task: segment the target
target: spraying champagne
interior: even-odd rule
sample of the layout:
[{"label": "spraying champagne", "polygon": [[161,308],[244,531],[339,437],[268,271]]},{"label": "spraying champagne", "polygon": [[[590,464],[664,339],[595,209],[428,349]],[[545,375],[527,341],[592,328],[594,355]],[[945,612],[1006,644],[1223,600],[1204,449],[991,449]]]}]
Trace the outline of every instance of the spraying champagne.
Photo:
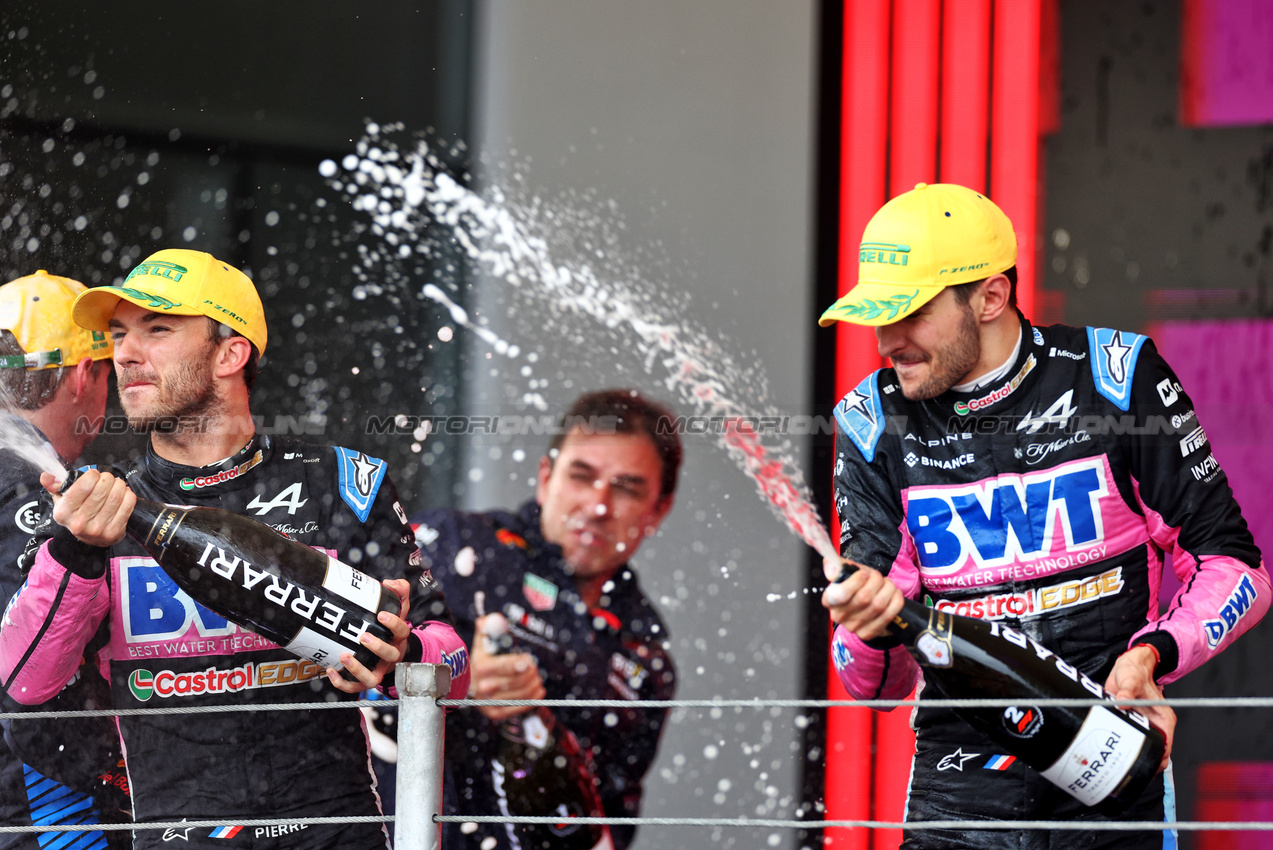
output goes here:
[{"label": "spraying champagne", "polygon": [[[940,612],[908,599],[889,627],[889,634],[900,640],[924,670],[925,682],[947,698],[1020,698],[1023,704],[1002,709],[955,709],[960,717],[1084,804],[1113,815],[1123,811],[1138,799],[1158,771],[1166,746],[1166,737],[1140,714],[1119,709],[1102,686],[1024,634],[1001,624]],[[754,430],[736,423],[726,431],[726,439],[747,461],[747,469],[768,499],[798,535],[825,559],[842,561],[811,505],[794,490],[779,466],[770,461]],[[1085,707],[1041,707],[1030,704],[1037,699],[1095,699],[1109,702]],[[846,579],[858,566],[845,562],[836,582]]]}]

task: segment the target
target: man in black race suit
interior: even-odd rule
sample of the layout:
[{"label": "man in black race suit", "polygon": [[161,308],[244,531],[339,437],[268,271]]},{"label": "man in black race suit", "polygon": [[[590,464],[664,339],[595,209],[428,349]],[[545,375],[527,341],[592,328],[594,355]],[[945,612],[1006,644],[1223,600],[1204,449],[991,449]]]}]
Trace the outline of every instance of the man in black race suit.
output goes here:
[{"label": "man in black race suit", "polygon": [[[902,699],[923,676],[905,649],[881,634],[907,596],[952,613],[996,620],[1032,637],[1122,699],[1161,699],[1161,688],[1214,657],[1263,616],[1270,603],[1270,579],[1188,396],[1148,337],[1106,328],[1034,327],[1015,309],[1016,239],[1007,217],[987,197],[961,186],[922,184],[887,203],[869,222],[860,245],[858,285],[823,314],[823,326],[838,320],[876,327],[880,353],[893,365],[868,376],[837,405],[835,484],[842,556],[870,567],[825,590],[823,600],[838,625],[833,645],[835,666],[848,692],[858,698]],[[920,708],[913,717],[917,740],[906,820],[1106,819],[945,710]],[[1171,832],[938,830],[911,828],[905,834],[905,848],[1175,847]],[[1137,708],[1167,735],[1166,770],[1124,817],[1139,821],[1176,820],[1168,757],[1176,718],[1168,707]],[[1161,612],[1159,594],[1167,556],[1182,586]],[[1098,798],[1101,783],[1066,776],[1067,787]],[[828,579],[839,574],[839,561],[827,560]]]},{"label": "man in black race suit", "polygon": [[[667,648],[669,637],[660,615],[642,590],[630,561],[644,538],[654,533],[672,505],[682,454],[679,438],[671,428],[658,428],[660,418],[672,419],[664,408],[627,389],[598,391],[579,397],[564,416],[546,455],[540,459],[536,496],[514,512],[467,513],[453,510],[428,510],[414,518],[425,561],[443,587],[455,613],[458,631],[473,648],[473,699],[545,699],[664,700],[674,697],[675,671]],[[556,721],[572,731],[593,762],[604,813],[611,818],[638,816],[644,777],[655,756],[666,712],[662,709],[555,708]],[[486,707],[451,711],[447,723],[447,777],[461,814],[494,815],[501,811],[501,797],[493,780],[492,761],[499,740],[498,721],[528,708]],[[484,849],[523,847],[516,829],[509,824],[449,826],[446,847]],[[515,651],[492,656],[475,636],[489,614],[507,618]],[[614,847],[622,850],[632,842],[634,826],[610,827]]]},{"label": "man in black race suit", "polygon": [[[40,271],[0,286],[0,511],[0,609],[25,581],[26,557],[51,517],[52,504],[39,482],[40,469],[74,461],[97,434],[106,407],[113,346],[107,335],[81,329],[70,319],[73,299],[86,288],[81,283]],[[110,717],[0,721],[0,825],[13,826],[130,822],[131,814],[117,731]],[[0,834],[2,850],[35,850],[53,840],[69,850],[132,846],[128,831],[97,831]],[[71,711],[110,708],[109,692],[103,679],[87,664],[69,686],[39,709]],[[0,702],[0,711],[17,712],[23,707],[6,696]]]},{"label": "man in black race suit", "polygon": [[[421,566],[419,551],[384,462],[355,449],[316,445],[257,433],[247,399],[268,334],[256,286],[240,271],[202,252],[169,248],[136,265],[122,286],[93,288],[76,298],[73,314],[79,325],[111,333],[121,401],[132,427],[149,433],[147,450],[124,480],[91,470],[55,497],[53,537],[37,551],[26,583],[11,604],[0,627],[0,676],[14,699],[35,704],[57,693],[74,671],[67,660],[94,649],[110,682],[115,709],[343,701],[379,684],[398,660],[449,664],[454,698],[467,693],[468,651],[457,636],[438,586]],[[380,815],[361,712],[355,708],[126,716],[119,719],[138,822],[212,821],[220,825],[137,830],[135,847],[276,848],[374,848],[388,844],[380,822],[266,826],[243,825],[249,819]],[[135,494],[161,502],[218,507],[251,517],[383,581],[403,599],[401,618],[382,611],[378,620],[394,634],[390,643],[364,632],[360,641],[381,659],[369,670],[345,651],[338,660],[358,681],[347,681],[333,668],[323,669],[208,611],[186,595],[124,530]],[[58,482],[46,474],[41,483],[58,491]]]}]

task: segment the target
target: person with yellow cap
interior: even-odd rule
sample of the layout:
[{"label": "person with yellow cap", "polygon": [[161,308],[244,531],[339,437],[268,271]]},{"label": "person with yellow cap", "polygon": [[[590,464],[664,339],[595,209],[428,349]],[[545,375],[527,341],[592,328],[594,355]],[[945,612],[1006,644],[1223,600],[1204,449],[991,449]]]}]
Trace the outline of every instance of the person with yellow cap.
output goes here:
[{"label": "person with yellow cap", "polygon": [[[1185,391],[1147,336],[1112,329],[1032,325],[1015,306],[1017,243],[1011,222],[986,195],[954,184],[921,184],[885,204],[867,224],[859,247],[859,283],[822,315],[823,327],[839,321],[874,327],[880,354],[892,365],[867,376],[836,405],[835,499],[842,557],[868,566],[837,583],[841,561],[828,558],[824,603],[836,623],[832,654],[840,680],[855,698],[904,699],[918,683],[925,698],[922,669],[885,629],[906,598],[921,599],[940,610],[998,621],[1044,645],[1121,699],[1161,699],[1161,688],[1214,657],[1265,615],[1273,588],[1260,555]],[[906,809],[907,820],[1106,820],[1091,804],[1102,798],[1098,765],[1083,765],[1070,786],[1083,803],[945,710],[920,706],[913,719],[917,740]],[[905,830],[904,848],[1163,847],[1164,831],[1035,831],[918,829]],[[1169,754],[1176,718],[1167,706],[1136,707],[1168,737],[1163,773],[1124,817],[1136,821],[1175,821]],[[1160,608],[1161,574],[1168,556],[1182,588]],[[1039,724],[1012,727],[1022,736],[1037,735]]]},{"label": "person with yellow cap", "polygon": [[[97,644],[118,710],[155,706],[240,706],[251,702],[296,703],[295,710],[120,716],[135,818],[140,822],[212,821],[220,826],[136,831],[135,848],[248,846],[259,848],[384,848],[386,836],[368,758],[368,743],[359,709],[307,710],[316,701],[351,701],[364,689],[378,687],[397,661],[441,663],[451,667],[453,699],[468,692],[468,655],[436,583],[421,568],[421,554],[384,462],[350,448],[318,445],[256,431],[249,405],[250,389],[268,340],[264,309],[254,284],[244,272],[203,252],[166,248],[140,262],[121,284],[90,289],[76,297],[71,314],[81,327],[111,335],[121,404],[132,428],[148,435],[147,448],[124,479],[90,470],[55,497],[53,537],[38,550],[26,584],[0,624],[0,676],[16,701],[40,701],[63,685],[68,674],[65,657]],[[395,637],[388,643],[365,633],[361,640],[381,661],[370,670],[345,651],[337,660],[356,681],[304,659],[197,606],[124,530],[135,495],[166,503],[212,506],[249,516],[380,579],[402,598],[402,616],[378,615]],[[243,821],[282,816],[367,818],[363,822],[247,828]],[[52,476],[44,477],[45,487],[60,489]]]},{"label": "person with yellow cap", "polygon": [[[0,285],[0,607],[23,585],[35,545],[49,536],[52,505],[39,482],[40,472],[74,462],[98,433],[107,403],[112,343],[107,334],[85,330],[72,322],[71,307],[84,284],[42,271]],[[129,822],[130,812],[117,732],[109,718],[95,717],[67,722],[43,719],[7,719],[0,722],[0,825],[17,826]],[[2,850],[36,850],[51,840],[69,848],[131,845],[125,832],[98,831],[0,834]],[[78,710],[110,707],[108,685],[90,664],[81,664],[77,680],[39,708],[43,710]],[[15,712],[23,707],[5,695],[0,710]]]}]

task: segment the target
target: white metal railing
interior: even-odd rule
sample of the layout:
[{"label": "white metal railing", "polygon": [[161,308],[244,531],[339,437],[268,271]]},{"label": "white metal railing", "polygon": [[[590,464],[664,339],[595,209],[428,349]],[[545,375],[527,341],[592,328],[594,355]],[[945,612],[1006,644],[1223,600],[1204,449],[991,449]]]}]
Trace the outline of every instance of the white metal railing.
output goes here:
[{"label": "white metal railing", "polygon": [[[559,817],[443,815],[442,808],[444,709],[484,706],[723,708],[820,708],[857,707],[886,709],[915,706],[958,708],[1005,707],[1020,704],[1020,699],[794,700],[730,699],[684,700],[453,700],[442,698],[450,689],[450,671],[444,664],[399,664],[395,672],[398,700],[297,703],[79,711],[26,711],[0,714],[1,719],[46,719],[93,716],[128,716],[146,714],[205,713],[398,706],[397,816],[331,817],[238,820],[234,823],[245,827],[373,822],[394,822],[397,850],[440,850],[442,827],[446,823],[559,823]],[[1273,831],[1273,821],[1127,821],[1079,822],[1036,820],[897,822],[893,821],[732,818],[637,818],[578,818],[580,824],[690,826],[801,829],[831,828],[1104,831]],[[58,832],[215,828],[226,824],[224,820],[36,826],[0,826],[0,834],[19,832]],[[1175,708],[1273,708],[1273,697],[1120,700],[1120,706],[1166,705]],[[1031,704],[1041,706],[1091,706],[1095,699],[1031,699]]]}]

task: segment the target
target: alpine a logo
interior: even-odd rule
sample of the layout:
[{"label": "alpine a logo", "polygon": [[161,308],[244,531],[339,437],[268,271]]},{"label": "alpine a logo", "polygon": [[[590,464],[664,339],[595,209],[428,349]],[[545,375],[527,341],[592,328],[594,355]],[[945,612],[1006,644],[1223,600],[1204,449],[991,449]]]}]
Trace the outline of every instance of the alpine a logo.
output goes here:
[{"label": "alpine a logo", "polygon": [[222,471],[210,476],[200,476],[192,478],[184,478],[180,480],[179,485],[184,490],[200,489],[217,485],[234,479],[245,473],[261,462],[263,458],[263,450],[258,450],[252,458],[236,467]]},{"label": "alpine a logo", "polygon": [[1031,408],[1017,425],[1016,431],[1026,430],[1027,434],[1035,434],[1046,425],[1062,427],[1077,413],[1077,409],[1072,403],[1072,389],[1062,394],[1051,406],[1035,417]]},{"label": "alpine a logo", "polygon": [[954,404],[954,409],[957,414],[964,415],[979,411],[1000,401],[1012,394],[1021,384],[1027,375],[1032,372],[1037,362],[1034,354],[1032,353],[1014,377],[1006,384],[986,395],[966,402],[961,401]]}]

